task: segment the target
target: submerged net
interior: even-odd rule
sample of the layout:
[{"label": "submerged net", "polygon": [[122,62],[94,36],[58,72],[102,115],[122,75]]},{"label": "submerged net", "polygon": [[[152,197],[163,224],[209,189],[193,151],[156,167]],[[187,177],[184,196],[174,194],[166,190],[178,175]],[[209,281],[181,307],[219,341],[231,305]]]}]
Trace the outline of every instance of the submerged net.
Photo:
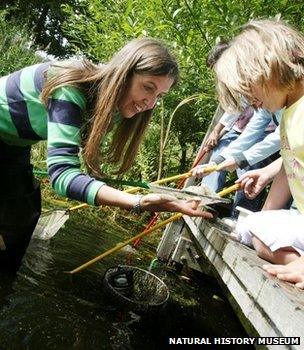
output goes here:
[{"label": "submerged net", "polygon": [[131,266],[122,265],[108,269],[105,273],[103,283],[104,283],[105,291],[117,302],[121,305],[130,308],[134,311],[141,312],[152,311],[164,306],[169,297],[169,289],[163,281],[153,274],[137,267]]}]

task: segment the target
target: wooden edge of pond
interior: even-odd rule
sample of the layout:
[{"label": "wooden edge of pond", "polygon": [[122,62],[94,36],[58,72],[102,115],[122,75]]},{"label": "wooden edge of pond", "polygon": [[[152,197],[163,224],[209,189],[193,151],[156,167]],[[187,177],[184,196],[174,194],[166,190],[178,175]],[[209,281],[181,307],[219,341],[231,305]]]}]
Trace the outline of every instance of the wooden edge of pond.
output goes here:
[{"label": "wooden edge of pond", "polygon": [[[226,293],[231,304],[247,332],[253,336],[277,337],[300,336],[302,345],[304,341],[304,292],[289,283],[279,281],[278,279],[267,274],[262,268],[265,261],[256,256],[255,251],[239,243],[229,234],[216,227],[213,223],[202,220],[199,224],[189,217],[185,216],[183,218],[189,230],[190,237],[193,241],[197,252],[208,260],[216,277]],[[281,346],[280,349],[300,349],[300,346]],[[269,347],[269,349],[278,347]]]}]

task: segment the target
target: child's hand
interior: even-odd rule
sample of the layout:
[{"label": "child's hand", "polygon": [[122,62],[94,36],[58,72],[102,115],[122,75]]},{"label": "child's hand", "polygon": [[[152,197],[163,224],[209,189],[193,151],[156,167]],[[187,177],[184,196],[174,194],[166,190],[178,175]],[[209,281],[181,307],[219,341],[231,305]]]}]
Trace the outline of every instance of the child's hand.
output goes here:
[{"label": "child's hand", "polygon": [[219,133],[217,131],[213,130],[209,135],[209,136],[205,143],[205,147],[209,148],[208,149],[208,150],[212,149],[217,145],[219,137]]},{"label": "child's hand", "polygon": [[241,176],[240,177],[240,178],[235,182],[240,184],[247,198],[252,199],[253,199],[270,183],[272,179],[267,172],[263,169],[258,169],[256,170],[252,170],[247,172]]},{"label": "child's hand", "polygon": [[299,288],[304,289],[304,258],[303,256],[285,265],[263,265],[263,269],[267,271],[270,274],[275,276],[279,279],[285,281],[287,281],[293,283]]},{"label": "child's hand", "polygon": [[217,170],[217,166],[215,162],[209,162],[211,163],[203,164],[199,165],[191,169],[192,176],[195,176],[199,178],[202,178],[206,176],[212,172]]},{"label": "child's hand", "polygon": [[238,166],[234,158],[232,157],[226,159],[224,159],[226,160],[219,164],[218,163],[217,171],[225,170],[231,172],[237,169],[238,167]]}]

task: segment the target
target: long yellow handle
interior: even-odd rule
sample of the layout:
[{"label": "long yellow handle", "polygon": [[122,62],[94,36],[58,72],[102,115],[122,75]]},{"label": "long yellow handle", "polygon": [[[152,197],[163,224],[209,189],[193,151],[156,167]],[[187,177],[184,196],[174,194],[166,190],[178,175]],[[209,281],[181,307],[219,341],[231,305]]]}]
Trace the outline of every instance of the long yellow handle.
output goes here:
[{"label": "long yellow handle", "polygon": [[183,178],[191,177],[192,175],[192,173],[190,172],[185,173],[181,174],[166,178],[162,179],[152,182],[152,184],[161,184],[163,183],[175,181]]},{"label": "long yellow handle", "polygon": [[[175,221],[181,218],[183,215],[182,213],[178,213],[163,221],[158,224],[147,230],[145,230],[139,234],[123,242],[119,243],[114,247],[110,249],[98,256],[78,267],[73,270],[67,272],[67,273],[74,274],[84,269],[98,261],[122,248],[123,247],[144,236],[166,225],[171,222]],[[234,184],[236,185],[231,186],[220,192],[217,194],[221,197],[238,189],[241,186],[238,184]]]},{"label": "long yellow handle", "polygon": [[177,220],[181,218],[183,214],[179,213],[178,213],[165,220],[149,229],[144,231],[137,235],[123,242],[119,243],[114,247],[108,250],[107,251],[84,264],[78,267],[71,271],[68,271],[68,273],[73,274],[78,272],[84,269],[107,256],[115,252],[125,246],[140,238],[145,235],[162,227],[173,221]]},{"label": "long yellow handle", "polygon": [[71,211],[84,208],[86,207],[90,207],[89,206],[87,203],[84,203],[77,205],[67,209],[68,212]]},{"label": "long yellow handle", "polygon": [[220,197],[222,197],[230,193],[239,189],[240,189],[240,184],[235,184],[217,193]]},{"label": "long yellow handle", "polygon": [[[190,172],[185,173],[181,174],[166,178],[154,181],[155,182],[151,182],[151,184],[163,184],[163,183],[175,181],[183,178],[187,178],[192,176],[192,173]],[[124,191],[124,192],[129,193],[133,193],[137,192],[143,188],[137,187],[133,188],[131,188]]]},{"label": "long yellow handle", "polygon": [[[185,173],[162,179],[152,182],[150,183],[153,184],[162,184],[168,182],[175,181],[183,178],[187,178],[192,176],[192,173],[190,172],[186,172],[188,173]],[[82,204],[77,205],[68,209],[67,210],[67,211],[71,211],[90,206],[86,203],[82,203]],[[123,191],[123,192],[130,193],[135,193],[142,189],[141,187],[135,187]]]},{"label": "long yellow handle", "polygon": [[218,166],[216,165],[211,165],[213,166],[206,167],[203,169],[203,173],[210,173],[216,171],[217,171]]}]

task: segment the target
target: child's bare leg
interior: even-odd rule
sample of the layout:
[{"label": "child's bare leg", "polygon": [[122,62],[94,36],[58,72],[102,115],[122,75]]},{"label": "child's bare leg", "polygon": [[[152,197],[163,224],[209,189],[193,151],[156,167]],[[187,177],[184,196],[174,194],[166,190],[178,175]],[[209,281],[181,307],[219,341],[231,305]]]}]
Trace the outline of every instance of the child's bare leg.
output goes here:
[{"label": "child's bare leg", "polygon": [[254,247],[257,252],[258,256],[268,261],[276,264],[280,264],[284,265],[289,263],[299,258],[299,253],[292,248],[287,247],[279,249],[273,252],[270,249],[267,245],[266,245],[260,240],[257,237],[253,236],[252,239],[252,243]]}]

